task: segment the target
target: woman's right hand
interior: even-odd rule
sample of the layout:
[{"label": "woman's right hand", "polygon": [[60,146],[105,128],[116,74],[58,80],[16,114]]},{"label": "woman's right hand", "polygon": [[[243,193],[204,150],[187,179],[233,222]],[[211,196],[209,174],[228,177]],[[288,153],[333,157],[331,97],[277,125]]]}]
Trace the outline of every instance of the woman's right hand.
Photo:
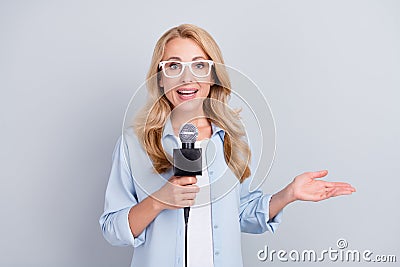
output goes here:
[{"label": "woman's right hand", "polygon": [[150,196],[157,201],[161,210],[168,209],[176,209],[184,207],[188,207],[194,205],[195,201],[196,194],[199,192],[200,188],[196,185],[197,179],[195,176],[182,176],[178,177],[173,175],[166,184],[160,189],[154,193]]}]

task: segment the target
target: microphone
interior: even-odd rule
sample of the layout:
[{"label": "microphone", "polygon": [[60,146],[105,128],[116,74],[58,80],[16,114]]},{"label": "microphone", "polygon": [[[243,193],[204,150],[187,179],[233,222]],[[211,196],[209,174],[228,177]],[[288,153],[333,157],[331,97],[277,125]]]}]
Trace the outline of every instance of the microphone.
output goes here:
[{"label": "microphone", "polygon": [[[198,135],[198,130],[196,126],[192,124],[188,123],[182,126],[179,133],[179,137],[182,143],[182,149],[173,149],[173,168],[175,176],[191,176],[202,175],[202,152],[201,148],[195,148],[194,145],[197,139]],[[188,246],[187,248],[188,242],[187,238],[188,232],[188,222],[190,210],[190,207],[184,207],[185,233],[185,267],[187,266],[188,258]]]},{"label": "microphone", "polygon": [[[173,149],[173,168],[175,176],[191,176],[202,175],[202,149],[193,147],[198,136],[198,130],[196,126],[190,123],[187,123],[182,126],[179,133],[179,137],[182,143],[182,149]],[[184,207],[185,224],[187,224],[189,216],[190,207]]]}]

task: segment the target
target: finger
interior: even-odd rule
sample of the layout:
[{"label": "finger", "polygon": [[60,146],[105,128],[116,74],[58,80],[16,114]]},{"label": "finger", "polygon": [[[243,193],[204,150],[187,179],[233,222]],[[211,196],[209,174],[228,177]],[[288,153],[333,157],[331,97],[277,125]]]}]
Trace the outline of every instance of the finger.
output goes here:
[{"label": "finger", "polygon": [[195,200],[183,200],[180,204],[181,207],[186,207],[193,206],[195,204]]},{"label": "finger", "polygon": [[344,195],[349,195],[353,193],[354,191],[350,189],[340,188],[334,188],[336,189],[332,189],[327,192],[326,197],[327,198],[339,196]]},{"label": "finger", "polygon": [[356,189],[350,185],[335,185],[331,186],[328,186],[325,188],[330,189],[334,189],[349,190],[353,192],[356,192]]},{"label": "finger", "polygon": [[194,176],[183,176],[179,177],[176,177],[174,181],[175,184],[182,185],[182,186],[191,185],[197,183],[197,178]]},{"label": "finger", "polygon": [[328,173],[328,171],[326,170],[321,170],[323,171],[310,172],[309,174],[311,179],[321,178],[327,175]]},{"label": "finger", "polygon": [[341,182],[331,182],[323,181],[324,185],[327,187],[352,187],[349,183]]},{"label": "finger", "polygon": [[335,191],[333,195],[334,197],[342,195],[349,195],[353,193],[354,192],[353,190],[345,189],[339,189],[335,190]]},{"label": "finger", "polygon": [[182,195],[182,200],[193,200],[195,199],[197,194],[195,193],[186,193]]},{"label": "finger", "polygon": [[188,186],[183,186],[183,193],[198,193],[200,191],[200,187],[199,187],[196,185],[186,185]]}]

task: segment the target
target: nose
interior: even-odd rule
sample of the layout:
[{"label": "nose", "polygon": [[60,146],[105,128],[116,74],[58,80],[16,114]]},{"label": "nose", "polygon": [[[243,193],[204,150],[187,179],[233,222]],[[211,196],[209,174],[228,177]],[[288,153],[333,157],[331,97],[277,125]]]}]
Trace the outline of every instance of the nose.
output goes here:
[{"label": "nose", "polygon": [[189,68],[190,68],[189,66],[185,66],[182,74],[181,79],[182,83],[189,83],[193,82],[193,78],[194,79],[192,74]]}]

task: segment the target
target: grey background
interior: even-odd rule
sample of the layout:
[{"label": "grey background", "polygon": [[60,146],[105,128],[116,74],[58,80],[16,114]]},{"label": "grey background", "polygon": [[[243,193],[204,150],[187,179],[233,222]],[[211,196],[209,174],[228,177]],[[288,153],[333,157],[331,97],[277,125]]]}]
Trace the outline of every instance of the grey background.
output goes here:
[{"label": "grey background", "polygon": [[277,152],[270,174],[263,186],[266,192],[275,192],[291,181],[294,176],[308,170],[329,169],[328,180],[343,180],[352,183],[359,191],[352,196],[333,199],[319,203],[297,202],[285,208],[284,221],[276,234],[243,235],[243,250],[245,266],[264,266],[271,265],[292,266],[296,263],[258,262],[256,254],[262,248],[293,250],[335,248],[338,238],[346,238],[350,249],[371,249],[375,254],[393,254],[400,258],[398,193],[399,153],[400,42],[400,1],[247,1],[239,4],[228,1],[164,1],[160,3],[124,1],[4,1],[0,3],[0,118],[1,136],[0,143],[1,183],[0,266],[129,266],[133,249],[111,247],[102,237],[98,221],[103,208],[104,194],[111,163],[111,154],[121,130],[125,109],[134,91],[144,81],[155,42],[164,31],[180,23],[194,23],[208,30],[216,39],[223,51],[226,63],[239,69],[251,77],[262,90],[271,105],[277,128]]}]

